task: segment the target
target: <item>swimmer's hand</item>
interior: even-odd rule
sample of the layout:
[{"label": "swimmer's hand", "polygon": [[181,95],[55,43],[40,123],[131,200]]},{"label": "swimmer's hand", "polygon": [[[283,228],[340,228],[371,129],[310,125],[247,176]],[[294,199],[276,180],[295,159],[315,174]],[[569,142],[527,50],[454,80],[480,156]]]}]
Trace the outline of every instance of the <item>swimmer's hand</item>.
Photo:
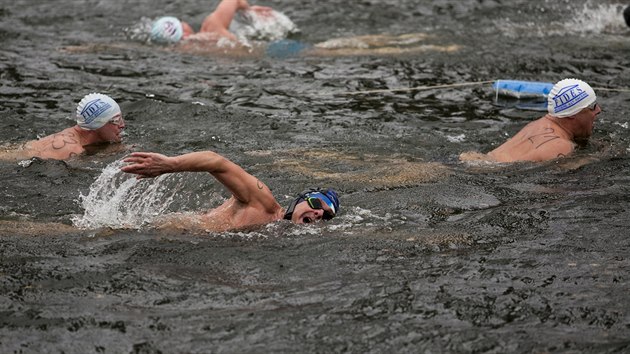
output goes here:
[{"label": "swimmer's hand", "polygon": [[123,172],[137,174],[137,179],[148,178],[152,178],[167,173],[175,172],[175,159],[158,153],[142,152],[134,152],[122,161],[130,164],[120,168]]},{"label": "swimmer's hand", "polygon": [[250,6],[247,0],[238,0],[237,9],[241,10],[245,10],[250,8]]}]

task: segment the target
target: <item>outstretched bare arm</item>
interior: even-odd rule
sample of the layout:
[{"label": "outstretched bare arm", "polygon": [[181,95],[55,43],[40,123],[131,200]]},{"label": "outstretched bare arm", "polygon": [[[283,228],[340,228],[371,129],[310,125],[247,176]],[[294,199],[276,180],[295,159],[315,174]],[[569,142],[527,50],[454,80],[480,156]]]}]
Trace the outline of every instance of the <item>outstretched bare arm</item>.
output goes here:
[{"label": "outstretched bare arm", "polygon": [[120,168],[124,172],[137,174],[139,178],[149,178],[168,173],[181,172],[207,172],[211,174],[229,190],[238,201],[247,204],[257,201],[269,208],[275,207],[276,203],[275,199],[268,188],[260,181],[239,166],[222,156],[211,151],[202,151],[171,157],[160,154],[147,152],[135,152],[123,160],[129,164]]},{"label": "outstretched bare arm", "polygon": [[204,19],[200,32],[214,32],[223,35],[231,36],[228,30],[231,22],[238,10],[246,10],[250,7],[246,0],[222,0],[214,11]]}]

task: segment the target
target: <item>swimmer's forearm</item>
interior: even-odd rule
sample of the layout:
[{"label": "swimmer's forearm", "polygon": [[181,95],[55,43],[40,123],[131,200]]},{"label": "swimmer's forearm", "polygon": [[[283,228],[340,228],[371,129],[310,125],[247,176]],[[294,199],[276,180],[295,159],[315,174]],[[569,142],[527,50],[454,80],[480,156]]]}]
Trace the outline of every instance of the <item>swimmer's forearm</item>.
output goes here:
[{"label": "swimmer's forearm", "polygon": [[137,174],[139,178],[149,178],[168,173],[183,172],[208,172],[212,174],[216,177],[223,173],[239,169],[240,168],[225,158],[211,151],[205,151],[203,152],[197,152],[171,157],[160,154],[147,152],[134,152],[122,161],[129,164],[120,168],[124,172]]},{"label": "swimmer's forearm", "polygon": [[212,151],[204,151],[200,152],[195,152],[177,156],[171,158],[172,164],[172,172],[200,172],[219,173],[223,171],[229,162],[226,158]]}]

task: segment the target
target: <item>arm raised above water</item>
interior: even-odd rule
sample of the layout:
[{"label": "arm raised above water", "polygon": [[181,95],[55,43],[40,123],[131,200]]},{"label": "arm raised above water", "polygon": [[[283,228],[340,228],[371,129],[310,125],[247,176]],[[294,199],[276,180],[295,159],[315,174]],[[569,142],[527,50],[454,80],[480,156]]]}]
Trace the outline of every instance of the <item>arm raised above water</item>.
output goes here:
[{"label": "arm raised above water", "polygon": [[273,9],[265,6],[250,6],[246,0],[222,0],[214,11],[204,19],[201,27],[200,32],[208,32],[217,34],[235,41],[236,38],[229,30],[230,25],[237,11],[252,11],[263,16],[271,16]]},{"label": "arm raised above water", "polygon": [[211,174],[229,190],[238,201],[248,204],[258,201],[267,208],[274,208],[277,203],[270,190],[263,183],[240,167],[226,158],[211,151],[202,151],[171,157],[156,153],[144,152],[134,152],[123,160],[130,164],[120,168],[124,172],[136,174],[140,178],[152,178],[166,173],[183,172],[207,172]]},{"label": "arm raised above water", "polygon": [[236,12],[240,10],[246,10],[250,8],[250,6],[246,0],[222,0],[214,11],[204,19],[201,29],[201,32],[215,32],[222,34],[228,31],[230,24],[234,17]]}]

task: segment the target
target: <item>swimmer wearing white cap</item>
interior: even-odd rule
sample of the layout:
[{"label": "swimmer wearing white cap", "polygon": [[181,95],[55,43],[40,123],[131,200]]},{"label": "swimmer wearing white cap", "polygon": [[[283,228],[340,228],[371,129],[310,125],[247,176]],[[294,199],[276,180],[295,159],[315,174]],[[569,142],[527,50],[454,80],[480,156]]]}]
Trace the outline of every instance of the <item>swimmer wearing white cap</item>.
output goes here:
[{"label": "swimmer wearing white cap", "polygon": [[176,43],[182,40],[188,39],[197,40],[218,40],[221,38],[226,38],[232,41],[237,41],[236,36],[229,31],[229,27],[237,11],[253,11],[263,16],[270,16],[273,10],[272,8],[263,6],[250,6],[246,0],[222,0],[214,11],[204,19],[199,32],[196,34],[190,25],[172,16],[161,17],[153,23],[150,37],[152,42],[164,44]]},{"label": "swimmer wearing white cap", "polygon": [[98,93],[93,93],[85,96],[77,106],[76,115],[77,124],[62,131],[37,140],[30,141],[25,144],[21,156],[26,157],[37,157],[45,159],[65,160],[81,154],[92,152],[111,143],[121,143],[121,134],[125,126],[119,105],[113,99],[106,95]]},{"label": "swimmer wearing white cap", "polygon": [[592,135],[594,123],[601,110],[600,106],[596,103],[597,98],[595,92],[586,82],[575,79],[564,79],[555,84],[548,96],[548,114],[537,120],[528,124],[514,136],[497,148],[487,154],[492,160],[499,162],[532,161],[545,161],[566,156],[572,153],[576,148],[577,144],[585,142]]}]

